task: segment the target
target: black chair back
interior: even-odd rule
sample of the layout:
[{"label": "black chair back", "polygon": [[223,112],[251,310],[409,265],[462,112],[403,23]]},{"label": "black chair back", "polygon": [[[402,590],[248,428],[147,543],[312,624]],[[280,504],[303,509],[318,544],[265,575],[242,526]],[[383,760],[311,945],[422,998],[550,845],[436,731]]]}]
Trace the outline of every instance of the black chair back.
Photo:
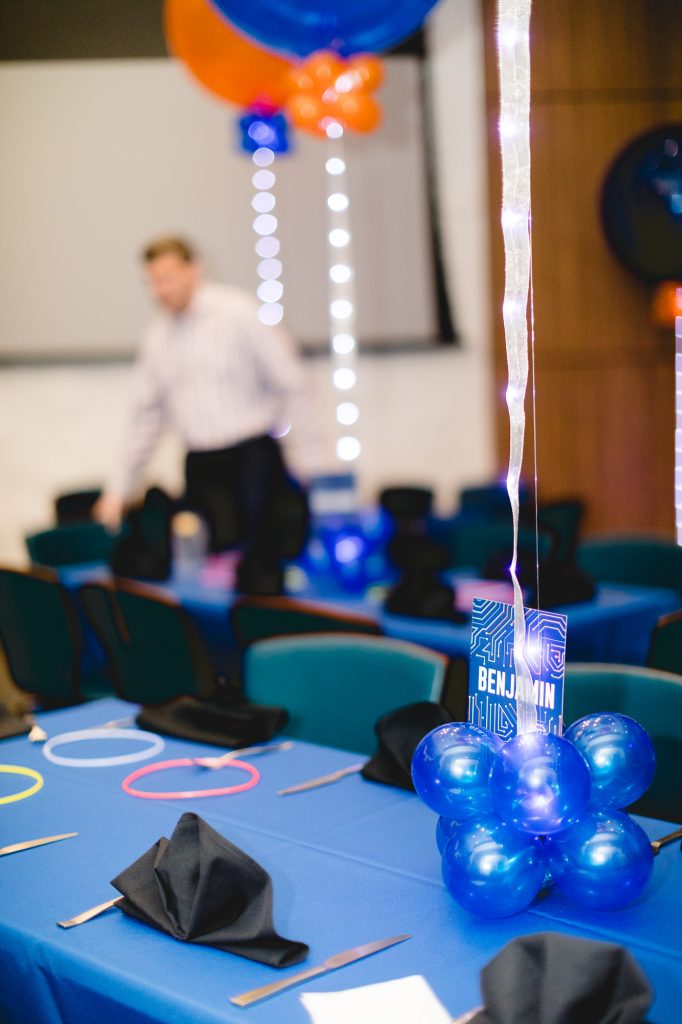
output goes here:
[{"label": "black chair back", "polygon": [[80,701],[80,659],[82,648],[82,635],[77,615],[68,593],[55,575],[47,570],[33,569],[28,571],[2,568],[0,572],[0,638],[13,682],[20,689],[35,695],[41,707],[67,706]]}]

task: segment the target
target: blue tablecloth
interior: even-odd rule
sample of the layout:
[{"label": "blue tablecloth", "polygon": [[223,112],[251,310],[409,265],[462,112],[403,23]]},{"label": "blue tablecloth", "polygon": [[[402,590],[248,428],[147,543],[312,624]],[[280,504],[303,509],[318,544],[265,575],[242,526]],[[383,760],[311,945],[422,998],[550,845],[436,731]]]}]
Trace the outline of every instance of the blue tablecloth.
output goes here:
[{"label": "blue tablecloth", "polygon": [[[290,751],[263,756],[256,762],[263,778],[255,789],[232,797],[160,802],[127,797],[119,786],[129,768],[78,769],[50,764],[25,737],[1,742],[1,762],[38,768],[45,776],[45,787],[32,798],[0,807],[1,844],[74,830],[80,837],[0,859],[0,1020],[7,1024],[82,1024],[115,1020],[119,1024],[224,1024],[228,1022],[307,1024],[308,1018],[299,1001],[299,992],[338,990],[420,973],[454,1017],[480,1004],[479,971],[514,936],[548,930],[620,943],[629,948],[649,977],[657,996],[648,1020],[655,1024],[677,1024],[682,996],[682,859],[678,843],[664,849],[656,860],[654,877],[645,898],[619,912],[588,912],[573,907],[555,893],[526,912],[506,920],[488,921],[473,917],[455,903],[442,885],[434,836],[435,816],[412,794],[368,782],[355,774],[332,786],[285,798],[275,795],[279,788],[352,763],[358,756],[297,742]],[[280,971],[210,948],[183,944],[113,910],[84,925],[65,932],[54,923],[117,895],[107,882],[164,835],[169,836],[181,812],[191,809],[262,864],[273,878],[275,924],[281,934],[310,944],[309,966],[359,943],[405,932],[413,937],[399,946],[242,1011],[228,1002],[229,996],[297,972],[300,966]],[[39,716],[49,735],[106,722],[130,713],[131,706],[110,699]],[[149,777],[145,788],[194,785],[206,770],[191,767]],[[168,739],[163,757],[207,755],[215,749]],[[0,775],[1,794],[16,792],[23,780]],[[652,838],[670,830],[663,823],[642,821]],[[123,749],[110,741],[110,750],[98,743],[98,756]],[[84,743],[77,755],[91,754]]]},{"label": "blue tablecloth", "polygon": [[[593,601],[556,608],[568,616],[567,660],[644,665],[654,625],[659,617],[678,608],[681,600],[675,591],[645,587],[612,585],[600,587]],[[293,596],[351,613],[369,616],[376,619],[386,635],[418,643],[451,656],[469,658],[470,625],[409,618],[387,614],[381,606],[382,596],[378,590],[370,590],[366,596],[347,596],[328,580],[313,580],[301,576]],[[197,621],[210,651],[216,670],[233,671],[236,645],[229,621],[229,611],[235,595],[219,571],[207,571],[171,578],[161,589],[176,596]],[[65,568],[59,571],[62,579],[71,590],[88,580],[106,575],[101,566],[84,565]]]}]

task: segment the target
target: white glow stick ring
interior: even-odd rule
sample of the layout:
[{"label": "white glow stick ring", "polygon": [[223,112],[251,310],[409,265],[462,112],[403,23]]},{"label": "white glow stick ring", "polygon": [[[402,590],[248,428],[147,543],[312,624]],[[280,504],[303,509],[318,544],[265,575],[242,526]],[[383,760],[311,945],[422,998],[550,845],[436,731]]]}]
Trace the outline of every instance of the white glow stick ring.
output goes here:
[{"label": "white glow stick ring", "polygon": [[[72,767],[89,768],[108,767],[132,763],[150,758],[158,754],[164,747],[163,739],[155,734],[147,731],[134,729],[94,728],[64,733],[49,739],[42,748],[44,756],[53,763]],[[97,739],[120,740],[146,740],[150,743],[148,747],[125,754],[109,757],[85,758],[66,757],[52,753],[55,747],[74,742]]]}]

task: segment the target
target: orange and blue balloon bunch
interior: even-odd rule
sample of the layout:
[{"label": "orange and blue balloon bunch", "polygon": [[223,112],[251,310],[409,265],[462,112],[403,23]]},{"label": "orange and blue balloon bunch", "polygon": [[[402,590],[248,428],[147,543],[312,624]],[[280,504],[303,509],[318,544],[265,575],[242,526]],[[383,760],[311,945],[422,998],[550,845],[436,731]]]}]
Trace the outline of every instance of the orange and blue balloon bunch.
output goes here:
[{"label": "orange and blue balloon bunch", "polygon": [[254,133],[272,140],[275,153],[288,149],[287,122],[310,134],[325,137],[331,120],[348,130],[369,134],[381,124],[381,108],[373,93],[384,79],[383,64],[376,54],[393,46],[417,30],[437,0],[404,0],[399,5],[392,0],[213,0],[166,0],[163,13],[168,50],[184,64],[196,80],[216,97],[241,106],[240,143],[247,152],[253,152]]}]

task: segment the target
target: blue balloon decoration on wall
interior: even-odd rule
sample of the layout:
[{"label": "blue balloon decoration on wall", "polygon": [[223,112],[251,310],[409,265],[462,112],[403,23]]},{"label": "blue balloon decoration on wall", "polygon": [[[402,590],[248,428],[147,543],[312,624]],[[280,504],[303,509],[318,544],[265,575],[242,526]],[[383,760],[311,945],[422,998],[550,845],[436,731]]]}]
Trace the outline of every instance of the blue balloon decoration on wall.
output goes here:
[{"label": "blue balloon decoration on wall", "polygon": [[412,761],[412,778],[418,795],[430,808],[446,818],[461,821],[491,810],[489,782],[493,762],[502,745],[501,739],[483,728],[467,723],[452,723],[435,728],[421,740],[415,751]]},{"label": "blue balloon decoration on wall", "polygon": [[652,741],[641,725],[630,717],[616,713],[598,713],[585,716],[571,725],[564,737],[570,741],[584,758],[589,766],[592,782],[590,805],[594,807],[626,807],[635,801],[647,791],[654,776],[656,763],[655,751]]},{"label": "blue balloon decoration on wall", "polygon": [[492,808],[506,821],[522,831],[536,835],[546,835],[561,831],[576,822],[588,805],[591,783],[587,763],[568,740],[555,735],[537,732],[518,735],[504,744],[493,768],[491,779]]},{"label": "blue balloon decoration on wall", "polygon": [[437,0],[212,0],[213,4],[237,27],[254,40],[269,48],[305,57],[318,50],[333,49],[345,56],[361,52],[381,52],[401,41],[418,29]]},{"label": "blue balloon decoration on wall", "polygon": [[467,909],[483,917],[494,918],[512,915],[528,906],[543,886],[545,875],[545,858],[541,840],[521,834],[494,814],[472,819],[458,826],[445,848],[442,860],[442,872],[445,885],[456,900]]},{"label": "blue balloon decoration on wall", "polygon": [[617,810],[591,810],[586,813],[575,826],[560,834],[548,837],[545,843],[551,874],[557,888],[577,903],[597,909],[615,909],[628,905],[639,896],[650,879],[653,868],[653,851],[646,835],[641,827],[625,813]]}]

